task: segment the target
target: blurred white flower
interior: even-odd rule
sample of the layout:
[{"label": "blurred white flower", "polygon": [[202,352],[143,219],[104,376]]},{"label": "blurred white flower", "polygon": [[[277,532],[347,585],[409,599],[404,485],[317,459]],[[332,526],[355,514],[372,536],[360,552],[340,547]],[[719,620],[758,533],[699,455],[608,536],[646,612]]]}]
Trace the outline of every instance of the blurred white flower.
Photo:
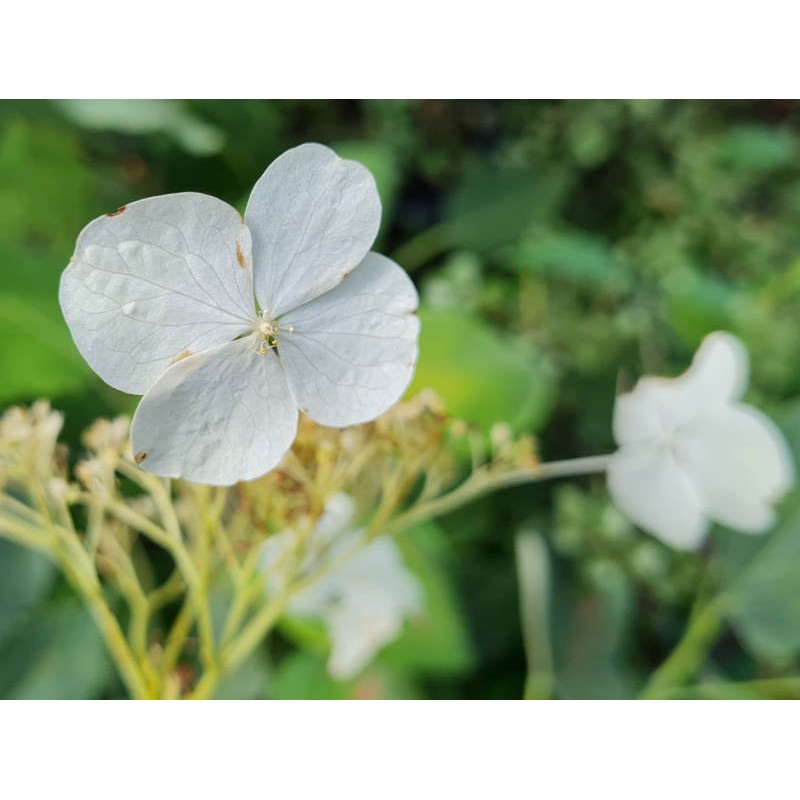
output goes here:
[{"label": "blurred white flower", "polygon": [[78,349],[101,378],[121,391],[144,395],[131,426],[132,447],[138,464],[155,474],[221,485],[254,478],[275,467],[295,439],[298,408],[323,425],[340,427],[375,419],[399,399],[411,380],[418,350],[417,292],[406,273],[388,258],[368,251],[379,229],[381,207],[373,177],[366,168],[318,144],[305,144],[284,153],[270,165],[253,189],[244,218],[223,201],[199,193],[181,193],[140,200],[90,223],[79,235],[74,256],[61,277],[60,304]]},{"label": "blurred white flower", "polygon": [[700,548],[711,520],[743,532],[758,533],[766,531],[775,521],[774,505],[788,490],[794,482],[794,467],[787,445],[774,423],[756,409],[739,401],[747,385],[748,357],[742,342],[729,333],[717,332],[705,337],[688,371],[673,379],[643,377],[631,393],[618,397],[614,414],[614,436],[620,448],[611,457],[608,469],[608,487],[615,504],[631,520],[675,548],[689,550]]},{"label": "blurred white flower", "polygon": [[[323,575],[320,579],[292,597],[288,605],[288,611],[299,616],[318,618],[323,622],[331,643],[328,671],[336,680],[346,680],[358,674],[381,648],[399,635],[405,618],[421,612],[421,587],[404,565],[398,548],[390,538],[382,537],[373,540],[353,556]],[[311,547],[325,555],[308,558],[305,567],[314,569],[354,547],[363,537],[365,531],[352,528],[356,505],[348,495],[338,493],[329,499],[310,539]],[[283,576],[271,572],[295,541],[296,532],[289,530],[270,537],[263,546],[260,565],[268,574],[267,590],[273,593],[283,588]]]}]

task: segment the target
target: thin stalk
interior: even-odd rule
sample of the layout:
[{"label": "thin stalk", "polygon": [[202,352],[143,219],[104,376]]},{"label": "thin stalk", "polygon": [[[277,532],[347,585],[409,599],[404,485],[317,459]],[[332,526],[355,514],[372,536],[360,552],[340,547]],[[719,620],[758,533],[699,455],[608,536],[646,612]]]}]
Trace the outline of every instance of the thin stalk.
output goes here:
[{"label": "thin stalk", "polygon": [[696,673],[702,665],[711,646],[718,636],[723,620],[723,613],[727,596],[723,594],[716,597],[697,613],[689,623],[683,637],[668,657],[650,677],[640,697],[642,699],[655,699],[662,695],[664,690],[680,686],[686,679]]},{"label": "thin stalk", "polygon": [[191,599],[187,597],[180,609],[171,627],[165,643],[160,666],[160,673],[163,680],[175,669],[184,645],[194,622],[194,605]]},{"label": "thin stalk", "polygon": [[104,640],[131,697],[138,699],[150,699],[155,696],[139,664],[134,656],[114,614],[110,610],[92,562],[90,562],[79,540],[65,532],[57,531],[60,547],[56,548],[55,553],[63,572],[77,593],[82,597],[100,630]]},{"label": "thin stalk", "polygon": [[[463,484],[448,494],[423,504],[397,517],[382,527],[382,532],[399,531],[413,523],[446,513],[484,494],[502,488],[559,477],[604,471],[607,466],[609,456],[597,456],[541,464],[530,470],[519,469],[503,473],[494,473],[483,470],[467,479]],[[279,617],[292,594],[302,590],[352,557],[370,542],[370,537],[365,537],[356,545],[348,549],[313,572],[295,581],[283,592],[276,596],[256,613],[238,635],[230,641],[220,656],[219,667],[220,673],[234,669],[247,657],[269,631]],[[207,680],[201,680],[190,697],[210,696],[206,692],[214,691],[210,675]]]},{"label": "thin stalk", "polygon": [[694,686],[665,688],[658,693],[658,698],[671,699],[742,699],[744,694],[767,699],[800,699],[800,676],[788,676],[788,677],[737,682],[717,681],[709,681],[700,683]]},{"label": "thin stalk", "polygon": [[528,469],[520,469],[503,472],[493,472],[488,468],[481,468],[455,489],[444,495],[416,506],[392,520],[386,530],[399,531],[412,524],[448,513],[481,496],[500,489],[557,478],[605,471],[611,456],[603,455],[543,463]]}]

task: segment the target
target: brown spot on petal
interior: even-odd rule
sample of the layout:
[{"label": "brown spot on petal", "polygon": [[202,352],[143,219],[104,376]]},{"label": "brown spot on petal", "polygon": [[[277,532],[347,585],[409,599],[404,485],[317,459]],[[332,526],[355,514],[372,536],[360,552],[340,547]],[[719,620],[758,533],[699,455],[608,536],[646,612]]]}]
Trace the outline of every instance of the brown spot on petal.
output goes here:
[{"label": "brown spot on petal", "polygon": [[117,209],[118,210],[111,212],[109,212],[105,215],[108,217],[112,217],[120,215],[126,210],[126,206],[122,206]]},{"label": "brown spot on petal", "polygon": [[169,362],[170,366],[194,354],[188,350],[184,350]]},{"label": "brown spot on petal", "polygon": [[239,265],[242,269],[247,269],[247,264],[245,256],[243,252],[239,243],[237,241],[236,250],[236,255],[237,261]]},{"label": "brown spot on petal", "polygon": [[148,453],[143,451],[134,455],[134,459],[137,465],[142,463],[147,457]]}]

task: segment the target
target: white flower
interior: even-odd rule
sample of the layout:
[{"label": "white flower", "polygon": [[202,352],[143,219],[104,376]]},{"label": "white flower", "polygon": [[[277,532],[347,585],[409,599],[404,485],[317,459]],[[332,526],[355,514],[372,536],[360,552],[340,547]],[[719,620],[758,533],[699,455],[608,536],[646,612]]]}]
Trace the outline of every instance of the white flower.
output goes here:
[{"label": "white flower", "polygon": [[321,424],[340,427],[374,419],[399,399],[412,378],[418,347],[417,293],[406,273],[389,259],[369,251],[380,225],[380,203],[372,175],[361,164],[341,159],[321,144],[305,144],[284,153],[270,165],[252,190],[244,219],[232,207],[213,197],[196,193],[172,194],[138,201],[90,223],[80,234],[73,259],[62,275],[59,301],[77,347],[94,370],[116,389],[144,396],[133,419],[131,437],[137,462],[154,474],[222,485],[257,477],[277,465],[295,437],[299,408]]},{"label": "white flower", "polygon": [[744,345],[731,334],[717,331],[704,339],[688,371],[674,379],[643,377],[631,393],[618,397],[614,415],[614,435],[620,449],[611,456],[608,472],[608,488],[617,507],[635,523],[675,548],[690,550],[701,546],[711,520],[749,534],[766,531],[776,520],[773,505],[788,491],[794,480],[793,462],[779,429],[757,409],[739,402],[747,384],[748,360]]},{"label": "white flower", "polygon": [[[320,579],[291,597],[288,606],[289,613],[322,619],[332,645],[327,671],[337,680],[346,680],[358,674],[381,648],[400,635],[405,617],[421,612],[421,590],[416,580],[405,567],[398,549],[390,538],[376,538],[340,565],[323,574]],[[364,535],[364,530],[352,529],[355,507],[353,499],[342,493],[328,499],[324,511],[309,541],[324,552],[324,560],[335,559],[355,546]],[[285,531],[269,538],[262,548],[261,565],[266,572],[281,562],[282,555],[292,547],[296,534],[292,531]],[[283,588],[281,576],[269,574],[267,591],[275,592]],[[312,556],[306,563],[306,568],[317,569],[321,560]]]}]

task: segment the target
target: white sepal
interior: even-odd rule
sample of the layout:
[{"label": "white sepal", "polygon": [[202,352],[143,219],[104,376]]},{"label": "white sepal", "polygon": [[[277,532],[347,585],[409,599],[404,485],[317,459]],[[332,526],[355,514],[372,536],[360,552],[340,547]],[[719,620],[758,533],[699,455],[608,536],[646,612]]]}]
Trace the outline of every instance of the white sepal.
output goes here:
[{"label": "white sepal", "polygon": [[293,394],[302,410],[320,424],[339,427],[371,420],[385,411],[399,399],[411,381],[418,354],[419,320],[415,313],[418,303],[417,292],[407,274],[390,259],[371,252],[337,287],[282,317],[281,326],[291,331],[281,336],[279,350]]},{"label": "white sepal", "polygon": [[307,143],[289,150],[273,161],[255,185],[248,202],[245,218],[253,234],[254,256],[258,264],[255,280],[256,295],[262,307],[276,317],[331,289],[362,261],[375,239],[380,224],[381,204],[372,174],[360,163],[339,158],[330,148],[314,143]]},{"label": "white sepal", "polygon": [[789,450],[777,427],[759,411],[738,401],[746,388],[748,365],[746,350],[737,338],[723,331],[708,335],[701,345],[689,370],[674,379],[643,377],[631,393],[618,397],[614,414],[614,434],[620,448],[611,456],[608,469],[608,487],[615,504],[635,523],[678,549],[698,549],[704,540],[709,522],[714,521],[744,532],[757,533],[767,530],[775,520],[774,506],[794,483],[794,466]]},{"label": "white sepal", "polygon": [[59,296],[62,310],[76,345],[90,366],[109,384],[122,391],[141,395],[174,360],[232,339],[248,329],[254,310],[250,233],[236,210],[216,198],[192,192],[156,197],[134,202],[114,213],[94,220],[80,233],[73,258],[62,275]]},{"label": "white sepal", "polygon": [[286,382],[285,375],[273,351],[257,354],[251,337],[215,347],[180,361],[168,369],[145,394],[134,416],[131,432],[133,455],[144,469],[164,477],[178,477],[204,484],[228,485],[260,476],[277,465],[294,440],[297,426],[297,409]]}]

